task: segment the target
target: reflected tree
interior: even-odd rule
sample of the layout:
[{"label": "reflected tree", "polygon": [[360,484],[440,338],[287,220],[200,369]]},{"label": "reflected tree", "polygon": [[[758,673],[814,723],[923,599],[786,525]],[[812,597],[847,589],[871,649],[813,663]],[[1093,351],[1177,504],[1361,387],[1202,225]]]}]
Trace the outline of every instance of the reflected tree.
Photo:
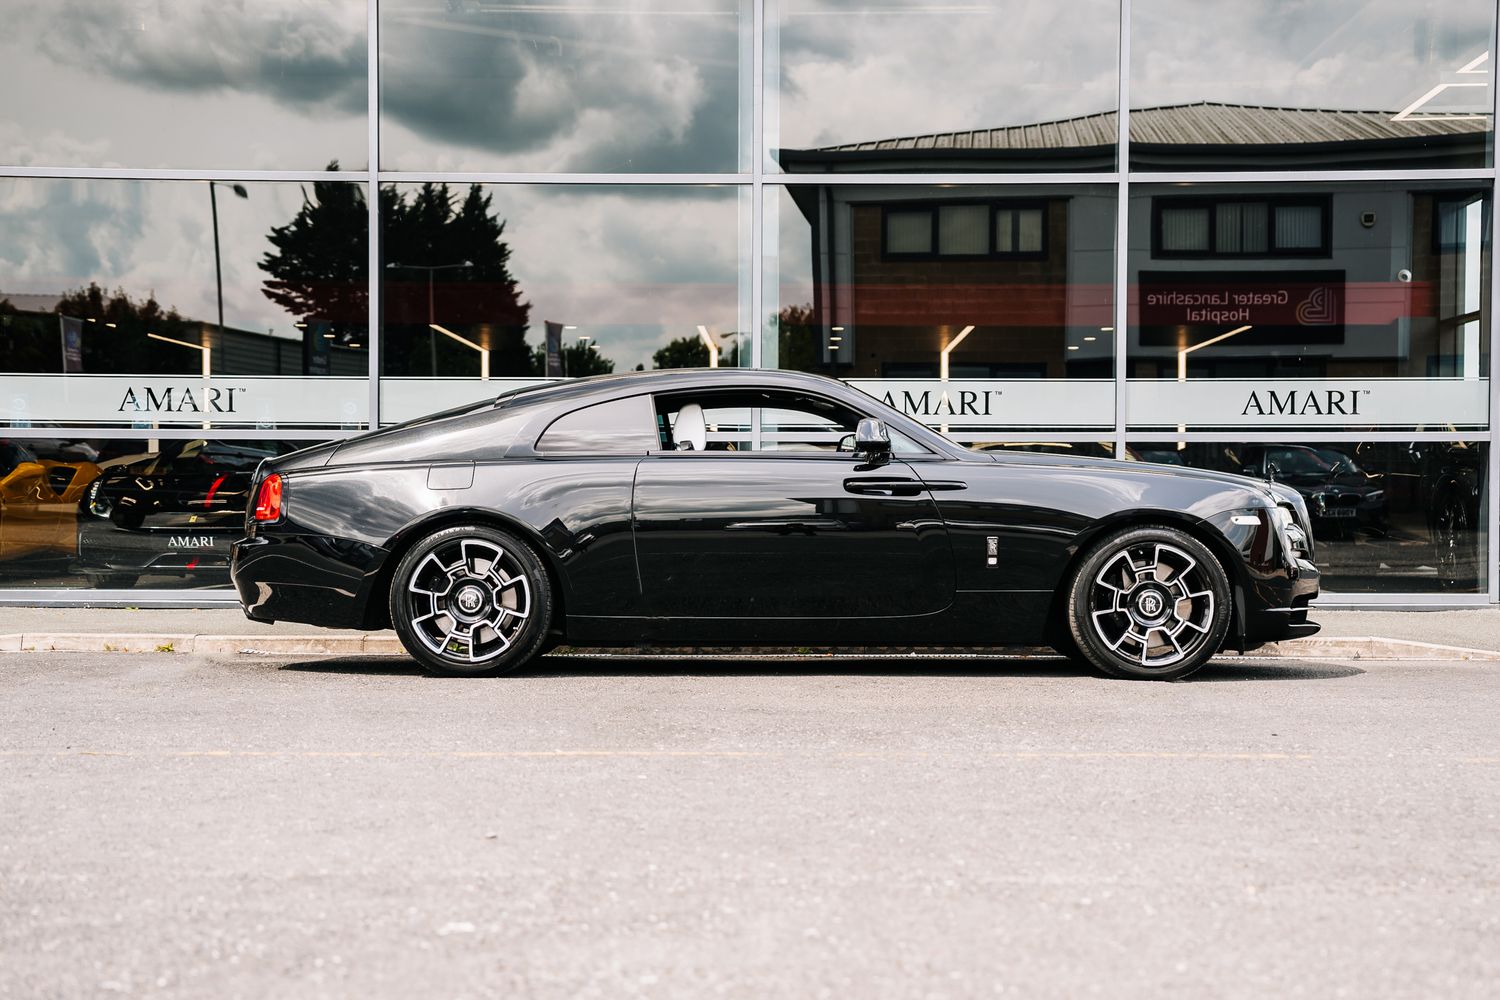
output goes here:
[{"label": "reflected tree", "polygon": [[[83,371],[96,373],[197,374],[202,366],[199,353],[180,349],[163,349],[161,344],[147,337],[148,332],[196,344],[204,335],[203,323],[185,321],[175,309],[164,308],[151,294],[142,301],[133,300],[122,288],[108,293],[96,283],[65,294],[56,305],[58,315],[78,318],[82,323],[81,352]],[[59,330],[56,318],[47,318],[40,334],[50,356],[43,371],[59,371]]]},{"label": "reflected tree", "polygon": [[818,331],[812,304],[786,306],[780,310],[775,320],[778,346],[778,368],[800,371],[815,371],[819,366],[819,354]]},{"label": "reflected tree", "polygon": [[[709,367],[710,363],[709,349],[700,336],[675,338],[652,354],[653,369],[665,369]],[[720,367],[738,367],[738,337],[724,338],[719,354],[718,363]]]},{"label": "reflected tree", "polygon": [[[493,376],[528,375],[532,370],[532,353],[525,340],[530,310],[510,269],[511,249],[504,239],[505,223],[492,213],[492,199],[476,183],[461,198],[446,184],[427,183],[410,193],[389,185],[379,190],[383,274],[381,314],[383,368],[388,374],[473,376],[480,370],[475,347],[489,350]],[[262,293],[303,322],[333,334],[337,343],[368,344],[368,219],[362,187],[332,180],[314,182],[296,216],[267,235],[273,248],[258,265],[267,274]],[[434,324],[457,336],[457,340],[434,330]]]},{"label": "reflected tree", "polygon": [[471,185],[460,200],[446,184],[425,183],[409,196],[392,186],[381,189],[382,246],[386,278],[383,295],[384,369],[391,374],[473,375],[477,370],[474,349],[433,331],[433,323],[490,351],[490,371],[495,376],[530,375],[533,370],[533,352],[526,342],[530,309],[510,268],[511,248],[504,239],[505,223],[492,213],[492,199],[480,185]]},{"label": "reflected tree", "polygon": [[[595,375],[610,374],[614,372],[615,362],[601,354],[594,343],[581,341],[568,345],[563,345],[561,353],[563,373],[568,377],[582,377]],[[532,375],[543,376],[546,372],[545,344],[535,349],[532,356]]]},{"label": "reflected tree", "polygon": [[[272,228],[267,238],[274,249],[264,255],[258,266],[269,275],[261,292],[301,322],[315,324],[342,344],[368,343],[368,214],[364,192],[358,185],[337,181],[316,181],[310,193],[304,187],[302,207],[289,223]],[[327,169],[338,170],[337,160]]]}]

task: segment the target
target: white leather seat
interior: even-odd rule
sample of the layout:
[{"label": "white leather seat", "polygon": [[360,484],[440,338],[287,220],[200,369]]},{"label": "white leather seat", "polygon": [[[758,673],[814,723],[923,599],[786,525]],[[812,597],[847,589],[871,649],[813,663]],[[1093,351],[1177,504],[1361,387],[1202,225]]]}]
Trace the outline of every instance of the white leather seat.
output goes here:
[{"label": "white leather seat", "polygon": [[689,442],[695,451],[705,451],[707,444],[707,428],[702,408],[699,404],[691,403],[684,406],[678,411],[672,430],[673,442],[679,446],[684,442]]}]

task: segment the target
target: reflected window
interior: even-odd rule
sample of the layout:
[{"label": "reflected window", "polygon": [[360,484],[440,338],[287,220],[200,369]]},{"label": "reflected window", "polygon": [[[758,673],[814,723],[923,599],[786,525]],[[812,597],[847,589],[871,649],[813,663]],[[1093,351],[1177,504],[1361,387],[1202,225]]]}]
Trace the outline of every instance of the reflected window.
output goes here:
[{"label": "reflected window", "polygon": [[1045,255],[1046,221],[1046,204],[987,203],[940,204],[929,208],[914,209],[905,205],[885,208],[885,256],[893,258],[933,256],[946,257],[1026,256]]},{"label": "reflected window", "polygon": [[891,255],[927,255],[932,252],[934,218],[932,210],[911,211],[907,210],[888,210],[886,216],[886,254]]},{"label": "reflected window", "polygon": [[1221,200],[1158,196],[1153,203],[1153,243],[1157,257],[1186,256],[1211,257],[1325,256],[1328,251],[1328,203],[1326,198],[1282,197],[1251,200],[1232,196]]}]

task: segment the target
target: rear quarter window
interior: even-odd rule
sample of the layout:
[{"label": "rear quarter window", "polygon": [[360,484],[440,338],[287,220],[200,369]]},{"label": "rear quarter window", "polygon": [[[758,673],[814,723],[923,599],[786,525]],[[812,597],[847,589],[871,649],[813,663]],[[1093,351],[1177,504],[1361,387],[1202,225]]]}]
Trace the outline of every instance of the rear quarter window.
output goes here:
[{"label": "rear quarter window", "polygon": [[655,416],[649,397],[643,395],[585,406],[559,417],[549,425],[538,440],[536,448],[539,453],[550,455],[585,454],[626,455],[643,455],[658,446]]}]

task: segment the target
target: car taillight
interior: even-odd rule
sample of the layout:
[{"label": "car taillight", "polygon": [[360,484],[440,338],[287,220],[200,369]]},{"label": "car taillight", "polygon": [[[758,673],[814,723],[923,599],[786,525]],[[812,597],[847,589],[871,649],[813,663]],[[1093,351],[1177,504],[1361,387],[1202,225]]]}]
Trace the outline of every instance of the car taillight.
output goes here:
[{"label": "car taillight", "polygon": [[254,519],[258,522],[273,522],[281,519],[283,484],[281,476],[273,473],[261,482],[258,492],[254,512]]}]

